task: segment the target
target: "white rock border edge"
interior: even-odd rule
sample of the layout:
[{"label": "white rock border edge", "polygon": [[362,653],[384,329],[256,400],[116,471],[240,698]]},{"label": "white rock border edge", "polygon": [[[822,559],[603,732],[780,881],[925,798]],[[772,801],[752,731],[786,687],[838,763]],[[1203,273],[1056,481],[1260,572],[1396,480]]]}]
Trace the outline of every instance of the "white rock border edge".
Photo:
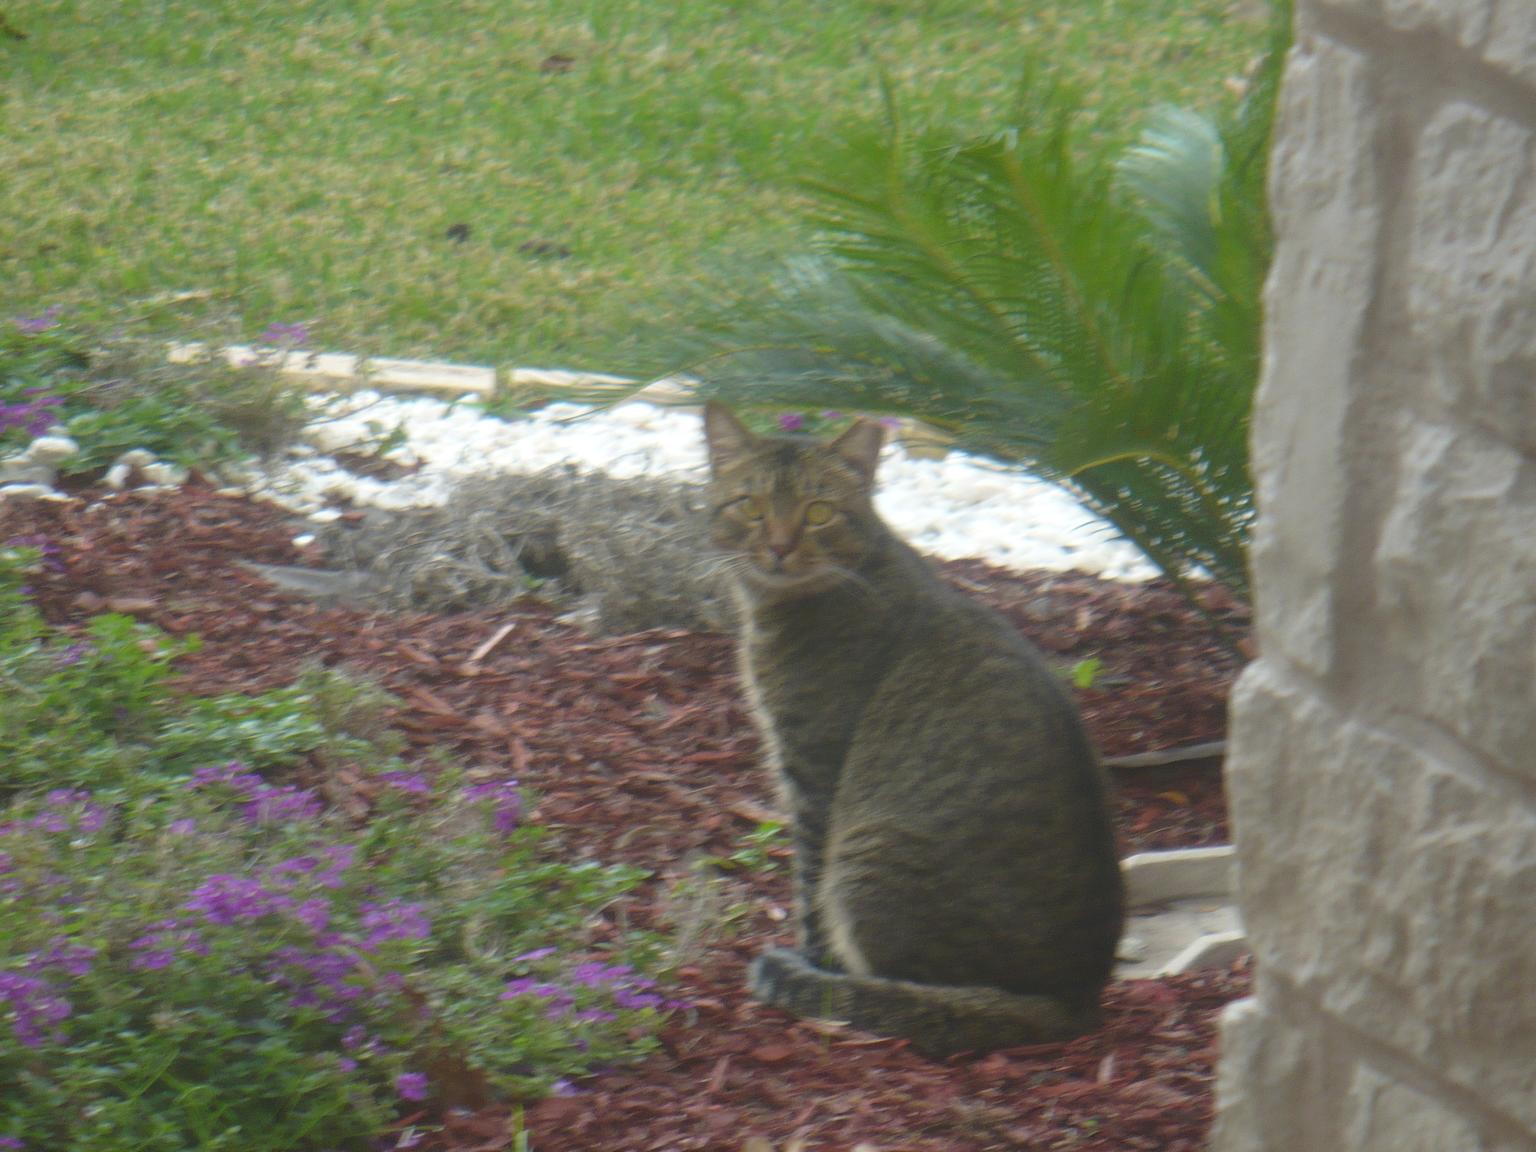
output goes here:
[{"label": "white rock border edge", "polygon": [[[1235,891],[1235,849],[1231,844],[1210,847],[1143,852],[1124,858],[1121,863],[1128,909],[1132,912],[1203,897],[1232,902]],[[1231,964],[1247,947],[1246,932],[1237,930],[1200,934],[1158,969],[1157,976],[1170,975]]]},{"label": "white rock border edge", "polygon": [[[205,343],[168,343],[166,351],[171,362],[188,363],[213,352],[234,366],[262,364],[304,382],[315,392],[367,389],[461,395],[472,394],[488,399],[521,387],[579,390],[588,395],[608,393],[621,402],[638,401],[673,407],[697,407],[697,400],[685,377],[667,376],[647,383],[622,375],[541,368],[514,368],[503,370],[485,366],[391,358],[369,358],[361,355],[240,345],[212,348]],[[911,455],[943,457],[952,441],[945,433],[915,420],[900,419],[898,434]]]},{"label": "white rock border edge", "polygon": [[1122,872],[1125,879],[1128,906],[1139,907],[1164,903],[1172,900],[1208,896],[1229,896],[1234,889],[1235,850],[1230,844],[1211,847],[1163,850],[1133,854],[1122,860]]},{"label": "white rock border edge", "polygon": [[[557,369],[515,368],[502,371],[493,367],[390,358],[369,358],[361,355],[239,345],[230,345],[211,350],[235,367],[261,363],[285,375],[308,382],[314,389],[367,388],[448,393],[458,395],[470,393],[489,398],[506,389],[524,386],[634,392],[633,396],[675,402],[688,396],[682,382],[668,378],[640,387],[640,381],[624,376]],[[169,361],[186,364],[211,353],[210,346],[200,343],[172,343],[166,347]]]}]

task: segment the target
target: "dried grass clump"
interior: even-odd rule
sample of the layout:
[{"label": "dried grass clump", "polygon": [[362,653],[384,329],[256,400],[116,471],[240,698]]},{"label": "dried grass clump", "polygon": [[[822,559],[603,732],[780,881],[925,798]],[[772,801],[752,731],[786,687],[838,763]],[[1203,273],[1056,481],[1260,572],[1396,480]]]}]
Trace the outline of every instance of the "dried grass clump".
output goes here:
[{"label": "dried grass clump", "polygon": [[696,485],[654,478],[619,479],[566,467],[531,475],[500,474],[464,480],[442,508],[397,512],[370,509],[361,522],[330,525],[320,536],[334,564],[366,579],[371,601],[404,610],[452,611],[505,605],[532,591],[567,608],[584,627],[610,635],[653,628],[720,629],[730,622],[706,531],[701,489]]}]

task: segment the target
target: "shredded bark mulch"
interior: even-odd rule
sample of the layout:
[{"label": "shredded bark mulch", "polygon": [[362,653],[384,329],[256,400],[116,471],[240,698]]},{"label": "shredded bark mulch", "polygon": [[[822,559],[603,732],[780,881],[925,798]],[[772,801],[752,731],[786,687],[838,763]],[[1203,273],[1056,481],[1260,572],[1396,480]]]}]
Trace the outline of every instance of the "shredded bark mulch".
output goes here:
[{"label": "shredded bark mulch", "polygon": [[[554,829],[567,855],[643,866],[653,878],[607,914],[606,931],[625,925],[660,928],[680,939],[679,995],[694,1005],[666,1027],[661,1053],[525,1109],[531,1147],[545,1150],[738,1149],[957,1149],[1193,1150],[1203,1146],[1210,1119],[1215,1015],[1248,987],[1247,965],[1158,981],[1118,982],[1107,992],[1103,1029],[1074,1042],[935,1064],[911,1054],[903,1043],[791,1018],[750,1002],[741,989],[746,962],[762,947],[790,941],[787,849],[768,847],[766,868],[732,866],[746,836],[775,815],[770,784],[756,763],[756,740],[735,688],[728,636],[664,630],[597,639],[559,620],[557,610],[530,597],[510,611],[401,615],[321,606],[277,592],[235,563],[323,564],[326,559],[294,546],[295,523],[279,509],[192,486],[174,492],[84,493],[72,503],[0,504],[0,539],[41,534],[58,546],[62,567],[35,580],[36,599],[52,622],[70,628],[98,611],[119,610],[205,643],[178,664],[191,692],[257,691],[289,683],[309,660],[369,673],[402,701],[390,717],[418,755],[444,751],[481,774],[517,778],[536,798],[535,818]],[[1005,613],[1066,672],[1094,659],[1091,686],[1075,690],[1091,733],[1106,757],[1222,739],[1228,689],[1242,660],[1211,626],[1214,617],[1240,647],[1247,632],[1246,609],[1214,588],[1203,591],[1203,616],[1166,584],[1116,584],[1080,574],[1012,572],[968,560],[940,566],[955,584]],[[1112,772],[1122,852],[1224,843],[1228,836],[1219,763],[1209,761]],[[510,1114],[495,1109],[452,1117],[438,1149],[511,1148]]]}]

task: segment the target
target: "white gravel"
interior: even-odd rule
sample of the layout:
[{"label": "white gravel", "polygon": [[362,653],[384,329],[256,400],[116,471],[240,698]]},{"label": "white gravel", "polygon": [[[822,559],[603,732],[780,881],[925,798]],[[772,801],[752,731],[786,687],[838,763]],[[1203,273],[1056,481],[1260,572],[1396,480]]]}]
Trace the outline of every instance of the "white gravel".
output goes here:
[{"label": "white gravel", "polygon": [[[306,440],[281,465],[247,475],[246,487],[323,521],[336,517],[343,503],[399,508],[441,504],[458,478],[489,471],[532,472],[563,463],[622,476],[670,474],[703,479],[706,464],[698,413],[635,401],[602,412],[566,403],[548,406],[525,419],[505,420],[484,415],[471,401],[452,405],[436,399],[358,393],[309,429]],[[1155,574],[1137,551],[1059,487],[957,452],[939,460],[913,458],[899,445],[890,445],[882,462],[877,507],[890,524],[918,548],[943,558],[979,557],[1009,568],[1077,569],[1113,579],[1140,580]],[[326,454],[363,445],[399,427],[406,438],[387,457],[420,469],[396,482],[382,482],[350,474]]]}]

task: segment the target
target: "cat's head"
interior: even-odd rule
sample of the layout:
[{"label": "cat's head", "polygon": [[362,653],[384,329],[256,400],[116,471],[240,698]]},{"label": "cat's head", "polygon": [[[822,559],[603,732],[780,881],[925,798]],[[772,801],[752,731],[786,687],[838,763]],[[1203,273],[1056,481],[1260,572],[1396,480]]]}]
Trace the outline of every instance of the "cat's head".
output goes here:
[{"label": "cat's head", "polygon": [[734,560],[734,573],[758,591],[781,595],[807,594],[848,580],[857,581],[855,570],[882,529],[871,504],[874,474],[885,431],[875,422],[859,420],[830,442],[806,435],[757,436],[726,408],[712,401],[705,408],[705,429],[711,469],[710,498],[712,540]]}]

